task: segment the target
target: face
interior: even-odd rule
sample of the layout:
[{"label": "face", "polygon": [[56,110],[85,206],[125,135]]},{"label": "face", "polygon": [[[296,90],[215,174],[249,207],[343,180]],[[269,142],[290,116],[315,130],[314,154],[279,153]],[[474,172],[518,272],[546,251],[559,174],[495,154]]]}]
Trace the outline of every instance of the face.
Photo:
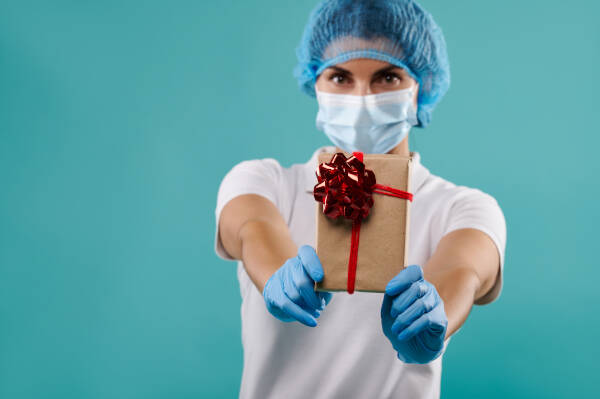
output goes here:
[{"label": "face", "polygon": [[[415,109],[417,109],[418,83],[402,68],[393,65],[387,62],[368,58],[356,58],[343,63],[337,64],[326,69],[318,76],[315,86],[319,91],[339,94],[362,95],[376,94],[391,91],[405,89],[413,86],[417,87],[413,98]],[[409,156],[408,136],[388,153]],[[343,150],[337,147],[338,152]]]},{"label": "face", "polygon": [[[340,94],[362,95],[375,94],[391,91],[404,89],[414,86],[418,86],[417,82],[403,68],[395,66],[387,62],[373,59],[363,58],[357,58],[346,62],[334,65],[324,70],[318,77],[315,86],[319,91]],[[414,105],[417,109],[418,90],[417,89],[414,96]]]}]

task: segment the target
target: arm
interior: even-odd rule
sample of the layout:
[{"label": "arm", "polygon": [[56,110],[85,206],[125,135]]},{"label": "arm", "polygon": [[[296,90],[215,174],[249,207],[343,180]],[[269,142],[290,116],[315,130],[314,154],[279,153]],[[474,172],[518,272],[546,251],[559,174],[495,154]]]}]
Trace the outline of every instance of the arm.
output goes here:
[{"label": "arm", "polygon": [[470,228],[462,228],[450,232],[441,239],[433,255],[422,269],[419,265],[410,265],[397,274],[387,285],[381,309],[382,329],[398,353],[398,358],[408,363],[427,363],[437,358],[442,352],[445,340],[464,323],[474,302],[492,288],[499,271],[500,263],[499,254],[493,241],[482,231]]},{"label": "arm", "polygon": [[232,199],[224,206],[219,219],[219,228],[221,240],[225,249],[233,258],[242,260],[248,274],[258,290],[262,292],[267,281],[282,264],[289,258],[295,256],[298,250],[290,235],[288,226],[275,205],[265,197],[255,194],[243,194]]},{"label": "arm", "polygon": [[493,286],[500,271],[500,260],[497,248],[494,243],[488,235],[479,230],[470,228],[456,229],[444,236],[440,241],[435,251],[423,268],[424,278],[435,286],[443,301],[448,320],[447,338],[459,329],[465,321],[475,301],[484,296]]},{"label": "arm", "polygon": [[252,194],[245,194],[233,198],[223,208],[219,221],[221,240],[224,247],[232,257],[242,260],[248,274],[257,288],[263,295],[267,309],[273,316],[284,322],[298,321],[310,327],[315,327],[320,313],[333,297],[331,293],[314,291],[314,283],[322,279],[324,274],[319,258],[312,247],[304,245],[298,249],[291,237],[286,223],[273,203],[260,195]]}]

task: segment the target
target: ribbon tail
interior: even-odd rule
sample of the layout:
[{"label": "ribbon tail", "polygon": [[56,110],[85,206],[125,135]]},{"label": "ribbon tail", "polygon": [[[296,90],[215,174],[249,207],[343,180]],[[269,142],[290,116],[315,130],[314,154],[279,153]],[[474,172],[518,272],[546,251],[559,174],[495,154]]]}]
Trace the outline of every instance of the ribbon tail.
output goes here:
[{"label": "ribbon tail", "polygon": [[361,220],[354,220],[352,227],[351,246],[348,267],[348,272],[347,291],[350,295],[354,292],[357,264],[358,251]]}]

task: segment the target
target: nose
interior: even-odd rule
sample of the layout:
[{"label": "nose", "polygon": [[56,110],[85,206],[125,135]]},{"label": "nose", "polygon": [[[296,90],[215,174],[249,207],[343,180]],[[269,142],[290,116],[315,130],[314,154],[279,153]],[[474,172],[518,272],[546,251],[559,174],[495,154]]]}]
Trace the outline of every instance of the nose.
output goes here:
[{"label": "nose", "polygon": [[368,81],[361,81],[357,80],[357,84],[355,85],[354,89],[351,94],[356,95],[364,96],[365,95],[374,94]]}]

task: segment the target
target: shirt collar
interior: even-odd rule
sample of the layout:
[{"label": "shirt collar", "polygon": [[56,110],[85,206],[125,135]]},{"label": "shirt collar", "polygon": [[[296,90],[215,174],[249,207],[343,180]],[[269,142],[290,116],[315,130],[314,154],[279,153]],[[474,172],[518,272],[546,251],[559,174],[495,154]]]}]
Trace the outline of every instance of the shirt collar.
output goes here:
[{"label": "shirt collar", "polygon": [[[336,151],[336,147],[331,145],[320,147],[313,153],[311,157],[304,165],[305,187],[305,191],[312,193],[317,181],[316,172],[318,165],[318,156],[320,153],[327,152],[332,153]],[[410,153],[412,157],[413,161],[411,172],[411,193],[416,194],[427,178],[430,174],[430,172],[421,162],[421,156],[419,152],[411,151]]]}]

